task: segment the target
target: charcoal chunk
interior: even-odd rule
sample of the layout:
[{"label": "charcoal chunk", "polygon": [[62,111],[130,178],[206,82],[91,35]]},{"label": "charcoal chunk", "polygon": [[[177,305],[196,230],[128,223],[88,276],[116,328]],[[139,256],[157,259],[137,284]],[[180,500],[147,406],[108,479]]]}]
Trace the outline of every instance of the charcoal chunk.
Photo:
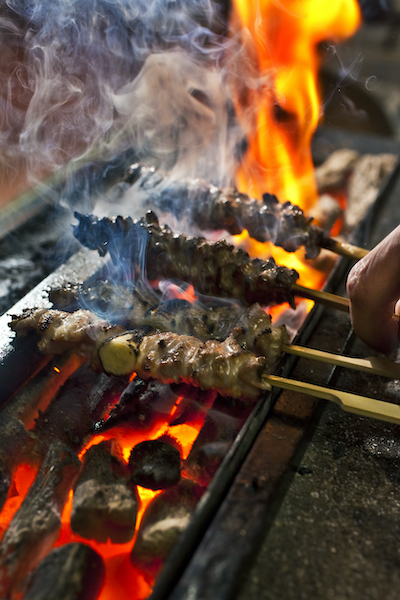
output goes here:
[{"label": "charcoal chunk", "polygon": [[30,586],[23,600],[52,600],[56,598],[64,600],[96,600],[104,580],[105,570],[102,558],[94,549],[84,543],[70,543],[52,551],[38,566],[31,579]]},{"label": "charcoal chunk", "polygon": [[80,467],[80,462],[77,456],[61,442],[55,442],[50,447],[43,463],[21,506],[14,516],[2,539],[0,546],[0,595],[2,599],[18,596],[23,589],[26,576],[50,550],[59,533],[61,526],[61,514],[69,493]]},{"label": "charcoal chunk", "polygon": [[139,444],[133,448],[129,460],[129,465],[132,472],[131,480],[136,484],[153,490],[164,489],[173,486],[180,480],[181,474],[181,458],[180,453],[174,446],[167,442],[158,439],[145,441]]},{"label": "charcoal chunk", "polygon": [[129,473],[126,467],[118,457],[118,449],[116,443],[112,440],[108,440],[90,448],[85,455],[82,471],[75,485],[71,523],[72,531],[87,539],[93,539],[100,542],[126,543],[132,539],[134,532],[139,503],[136,487],[128,483]]},{"label": "charcoal chunk", "polygon": [[136,541],[131,554],[131,559],[134,565],[141,569],[149,577],[154,577],[169,554],[181,534],[186,528],[193,512],[204,490],[205,489],[188,480],[182,479],[176,486],[172,487],[155,498],[147,510],[141,523]]}]

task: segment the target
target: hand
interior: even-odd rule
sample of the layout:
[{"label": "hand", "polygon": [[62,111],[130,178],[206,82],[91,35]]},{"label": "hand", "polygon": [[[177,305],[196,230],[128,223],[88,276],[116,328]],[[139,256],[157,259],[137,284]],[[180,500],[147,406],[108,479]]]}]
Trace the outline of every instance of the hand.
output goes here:
[{"label": "hand", "polygon": [[398,324],[393,318],[397,302],[400,298],[400,225],[351,269],[347,282],[347,289],[350,301],[350,313],[353,327],[357,335],[366,343],[373,348],[386,354],[397,348],[399,341],[399,329]]}]

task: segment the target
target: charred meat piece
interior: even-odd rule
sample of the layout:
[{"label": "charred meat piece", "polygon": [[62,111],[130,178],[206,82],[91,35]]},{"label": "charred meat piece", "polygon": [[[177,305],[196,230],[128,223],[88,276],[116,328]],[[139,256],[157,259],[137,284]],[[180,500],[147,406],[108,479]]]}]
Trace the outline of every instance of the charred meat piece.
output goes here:
[{"label": "charred meat piece", "polygon": [[40,337],[38,344],[39,350],[47,354],[57,354],[73,348],[74,353],[91,358],[94,366],[97,360],[97,343],[123,330],[119,327],[112,326],[89,311],[83,310],[78,310],[72,313],[55,310],[51,310],[40,308],[25,309],[21,316],[13,316],[10,326],[19,336],[24,335],[31,331],[36,331]]},{"label": "charred meat piece", "polygon": [[293,252],[302,246],[306,247],[306,258],[314,258],[319,254],[321,241],[324,234],[320,228],[312,224],[312,218],[305,216],[301,208],[288,201],[281,204],[274,195],[264,194],[262,202],[232,188],[219,188],[200,178],[175,180],[161,174],[157,175],[147,167],[136,164],[130,167],[130,181],[137,182],[137,186],[148,191],[149,197],[147,202],[148,206],[164,213],[170,213],[179,219],[185,219],[198,230],[203,231],[225,230],[232,235],[240,234],[245,228],[253,239],[263,243],[269,241],[289,252]]},{"label": "charred meat piece", "polygon": [[199,237],[188,237],[182,234],[177,236],[166,226],[160,226],[157,217],[153,212],[149,212],[144,219],[134,222],[131,218],[118,217],[114,219],[105,218],[99,219],[95,216],[74,213],[79,222],[74,228],[74,235],[83,245],[91,249],[96,249],[103,256],[109,252],[113,262],[118,264],[133,275],[135,270],[151,280],[168,279],[176,278],[192,284],[198,292],[213,296],[239,299],[243,304],[250,305],[257,302],[263,305],[279,304],[288,301],[294,308],[294,300],[291,288],[298,278],[296,270],[276,265],[274,260],[251,259],[244,250],[235,248],[224,241],[211,242]]},{"label": "charred meat piece", "polygon": [[44,558],[35,571],[31,579],[29,589],[23,600],[53,600],[57,598],[64,600],[96,600],[104,581],[105,569],[102,557],[88,545],[81,543],[69,543],[54,550]]},{"label": "charred meat piece", "polygon": [[115,440],[108,440],[90,448],[84,456],[82,469],[75,486],[71,522],[72,531],[87,539],[91,539],[104,544],[108,539],[113,543],[127,543],[133,537],[139,504],[139,500],[135,486],[128,484],[129,472],[119,453]]},{"label": "charred meat piece", "polygon": [[135,372],[143,379],[151,378],[168,383],[188,383],[203,390],[214,389],[224,396],[258,398],[262,390],[271,389],[263,378],[264,374],[274,369],[278,356],[273,364],[264,356],[258,356],[242,348],[236,339],[234,331],[224,342],[210,340],[204,343],[196,338],[172,333],[156,333],[144,337],[138,342],[135,330],[116,336],[103,343],[99,349],[99,357],[106,374],[123,375]]}]

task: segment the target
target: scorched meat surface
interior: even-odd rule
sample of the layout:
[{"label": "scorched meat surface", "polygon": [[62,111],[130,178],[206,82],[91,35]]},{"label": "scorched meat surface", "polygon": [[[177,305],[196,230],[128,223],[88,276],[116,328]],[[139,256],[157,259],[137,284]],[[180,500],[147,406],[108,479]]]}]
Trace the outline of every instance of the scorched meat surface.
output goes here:
[{"label": "scorched meat surface", "polygon": [[[72,348],[78,353],[89,357],[93,367],[114,375],[124,375],[135,372],[144,379],[153,378],[168,383],[188,383],[205,390],[214,388],[222,395],[237,397],[258,397],[262,390],[269,389],[269,385],[263,380],[263,375],[273,370],[282,353],[283,345],[289,341],[285,327],[270,327],[270,317],[257,305],[253,310],[252,330],[235,327],[223,342],[211,338],[204,342],[192,336],[158,331],[146,335],[146,330],[140,329],[121,333],[121,326],[111,326],[88,311],[80,310],[71,313],[55,310],[36,309],[28,310],[19,317],[14,317],[11,326],[19,335],[34,330],[41,336],[39,348],[46,353],[57,353]],[[254,353],[247,349],[248,344],[254,348]]]},{"label": "scorched meat surface", "polygon": [[274,260],[251,259],[245,250],[235,248],[223,240],[212,242],[200,237],[173,234],[168,226],[160,226],[155,212],[149,212],[144,219],[133,221],[130,217],[104,218],[76,213],[79,223],[74,229],[74,235],[83,245],[91,249],[96,249],[103,256],[109,253],[113,262],[128,272],[133,272],[138,268],[145,272],[149,280],[178,279],[193,284],[197,291],[207,295],[239,299],[243,304],[251,305],[257,302],[263,305],[279,304],[288,301],[294,308],[294,300],[291,288],[298,278],[298,273],[293,269],[277,265]]},{"label": "scorched meat surface", "polygon": [[133,164],[126,180],[130,183],[136,183],[138,188],[146,191],[148,198],[145,204],[164,213],[171,213],[180,220],[184,219],[201,231],[225,230],[233,236],[247,230],[250,237],[262,243],[271,242],[289,252],[294,252],[304,245],[307,258],[314,258],[319,254],[321,242],[324,236],[323,230],[312,223],[312,218],[306,216],[300,207],[288,201],[280,203],[274,194],[264,194],[262,202],[232,188],[219,188],[199,178],[175,180],[156,172],[154,168]]}]

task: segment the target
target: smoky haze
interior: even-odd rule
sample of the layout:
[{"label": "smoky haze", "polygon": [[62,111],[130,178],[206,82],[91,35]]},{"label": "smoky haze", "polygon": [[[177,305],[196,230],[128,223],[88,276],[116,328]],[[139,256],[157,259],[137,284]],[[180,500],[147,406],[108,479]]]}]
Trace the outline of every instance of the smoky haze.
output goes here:
[{"label": "smoky haze", "polygon": [[217,184],[224,184],[232,176],[235,157],[243,136],[236,124],[229,86],[233,72],[232,63],[242,50],[222,33],[224,24],[215,4],[205,0],[47,0],[8,0],[0,11],[0,30],[2,51],[0,61],[0,163],[12,171],[16,164],[24,166],[31,180],[66,164],[87,163],[98,159],[109,160],[128,149],[132,150],[138,160],[188,176],[202,176]]}]

